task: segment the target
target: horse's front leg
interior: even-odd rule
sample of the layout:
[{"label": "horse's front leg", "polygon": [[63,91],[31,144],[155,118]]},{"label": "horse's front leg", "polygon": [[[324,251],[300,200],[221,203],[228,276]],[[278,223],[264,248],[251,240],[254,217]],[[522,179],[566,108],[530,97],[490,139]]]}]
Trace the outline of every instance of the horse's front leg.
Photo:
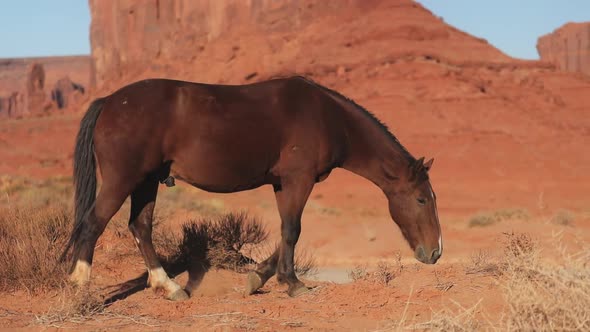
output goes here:
[{"label": "horse's front leg", "polygon": [[281,190],[276,192],[276,196],[277,204],[281,219],[281,233],[282,239],[279,248],[277,270],[277,278],[280,283],[286,283],[289,285],[288,294],[292,297],[299,295],[310,290],[296,277],[294,266],[294,256],[295,246],[299,238],[301,230],[301,218],[303,210],[315,182],[311,179],[307,179],[304,177],[295,177],[284,179],[281,184]]}]

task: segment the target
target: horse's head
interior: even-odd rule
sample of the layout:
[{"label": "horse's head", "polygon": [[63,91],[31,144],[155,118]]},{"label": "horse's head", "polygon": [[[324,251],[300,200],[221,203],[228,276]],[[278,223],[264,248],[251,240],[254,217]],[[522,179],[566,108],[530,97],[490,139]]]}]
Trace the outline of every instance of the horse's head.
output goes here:
[{"label": "horse's head", "polygon": [[400,228],[404,236],[415,253],[415,258],[421,262],[428,264],[435,264],[442,254],[442,235],[437,212],[436,197],[429,181],[428,172],[433,163],[432,159],[425,163],[423,157],[410,165],[403,176],[398,177],[394,180],[388,193],[389,207],[390,213],[393,219]]}]

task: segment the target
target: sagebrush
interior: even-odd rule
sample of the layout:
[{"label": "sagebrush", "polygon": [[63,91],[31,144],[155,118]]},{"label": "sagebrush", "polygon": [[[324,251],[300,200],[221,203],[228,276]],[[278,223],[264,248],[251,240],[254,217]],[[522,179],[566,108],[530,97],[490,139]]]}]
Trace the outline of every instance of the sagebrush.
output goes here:
[{"label": "sagebrush", "polygon": [[59,257],[68,238],[72,222],[71,212],[67,208],[59,207],[52,207],[38,210],[28,210],[16,208],[7,208],[0,211],[0,289],[4,291],[14,290],[23,288],[34,292],[41,289],[55,288],[63,285],[65,275],[67,268],[66,264],[59,262]]}]

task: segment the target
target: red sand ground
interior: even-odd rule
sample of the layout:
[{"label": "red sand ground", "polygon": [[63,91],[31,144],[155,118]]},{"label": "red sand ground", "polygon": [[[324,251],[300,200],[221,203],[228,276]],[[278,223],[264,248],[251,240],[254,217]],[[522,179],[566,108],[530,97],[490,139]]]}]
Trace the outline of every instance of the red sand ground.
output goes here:
[{"label": "red sand ground", "polygon": [[[414,34],[437,30],[433,23],[424,24],[425,30],[389,27],[398,23],[384,12],[367,13],[366,21],[338,27],[333,18],[311,26],[298,37],[317,46],[325,42],[326,53],[315,51],[305,55],[319,63],[329,63],[332,56],[339,54],[344,66],[311,66],[315,79],[351,97],[377,115],[415,156],[435,157],[431,180],[436,191],[444,241],[444,254],[435,267],[417,264],[399,231],[388,215],[384,197],[370,182],[338,169],[324,182],[317,185],[305,210],[300,245],[313,251],[320,267],[346,271],[359,264],[374,267],[382,259],[394,263],[395,251],[401,251],[404,270],[387,286],[362,281],[345,285],[309,280],[315,291],[295,299],[288,298],[284,288],[272,280],[261,295],[242,297],[246,276],[224,271],[210,271],[196,296],[185,302],[171,303],[149,290],[139,292],[112,305],[113,312],[144,315],[133,321],[123,317],[105,317],[82,323],[65,323],[67,327],[93,329],[116,327],[138,331],[151,324],[160,329],[269,330],[285,329],[314,330],[369,330],[394,328],[401,319],[407,323],[429,320],[431,312],[446,308],[470,307],[482,300],[477,311],[496,321],[506,307],[495,278],[464,273],[472,254],[483,248],[495,255],[502,255],[502,232],[526,232],[538,239],[545,255],[552,255],[551,234],[562,232],[566,245],[576,247],[576,240],[590,241],[590,79],[584,76],[559,72],[547,64],[512,60],[489,45],[454,30],[449,40],[428,40]],[[73,142],[81,112],[50,117],[0,122],[0,171],[1,175],[42,179],[71,173]],[[108,287],[135,277],[145,268],[128,235],[120,243],[104,237],[99,243],[93,276],[96,287]],[[193,189],[186,190],[197,199],[213,200],[226,211],[247,210],[268,224],[273,241],[278,239],[278,215],[270,187],[229,195],[212,194]],[[58,305],[61,294],[31,295],[21,292],[0,295],[0,326],[40,328],[35,317]],[[528,209],[531,219],[503,221],[487,227],[468,228],[468,218],[479,211],[491,211],[509,208]],[[244,54],[228,63],[219,80],[238,83],[258,57]],[[170,76],[191,79],[200,70],[213,77],[201,61],[192,69],[171,65]],[[576,217],[571,225],[551,224],[550,217],[559,209],[569,209]],[[399,52],[381,56],[368,51],[393,39]],[[199,216],[197,211],[180,211],[166,221],[175,230],[187,216]],[[104,88],[111,89],[154,72],[131,75]],[[298,60],[304,53],[290,54],[287,46],[275,57]],[[215,53],[234,43],[221,41],[204,51]],[[361,36],[353,47],[345,46],[351,35]],[[317,32],[328,28],[330,37],[320,41]],[[117,250],[130,251],[135,254],[115,259]],[[382,32],[388,29],[398,31],[397,36]]]}]

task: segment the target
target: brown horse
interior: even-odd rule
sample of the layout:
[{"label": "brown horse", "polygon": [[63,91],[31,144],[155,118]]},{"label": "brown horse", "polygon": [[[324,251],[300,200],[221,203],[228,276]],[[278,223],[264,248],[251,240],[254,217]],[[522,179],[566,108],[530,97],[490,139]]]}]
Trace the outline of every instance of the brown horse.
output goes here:
[{"label": "brown horse", "polygon": [[[277,250],[248,275],[247,293],[252,294],[276,273],[279,282],[288,284],[288,295],[295,296],[308,290],[294,273],[294,249],[300,235],[302,211],[315,183],[323,181],[335,167],[341,167],[362,176],[380,187],[388,199],[390,214],[415,252],[415,257],[423,263],[434,264],[442,254],[441,232],[437,214],[436,199],[427,174],[433,161],[416,160],[376,118],[356,103],[336,92],[302,77],[291,77],[244,85],[212,85],[162,79],[143,80],[126,86],[106,97],[95,100],[81,121],[74,157],[75,207],[75,225],[64,255],[73,247],[71,280],[80,285],[88,283],[95,244],[111,218],[120,208],[127,197],[131,195],[131,211],[129,226],[147,266],[150,286],[164,288],[170,300],[186,299],[187,293],[166,274],[157,257],[152,242],[152,218],[159,182],[170,184],[170,175],[209,192],[229,193],[252,189],[267,184],[273,186],[281,219],[281,241]],[[103,180],[98,196],[96,170],[97,161]]]}]

